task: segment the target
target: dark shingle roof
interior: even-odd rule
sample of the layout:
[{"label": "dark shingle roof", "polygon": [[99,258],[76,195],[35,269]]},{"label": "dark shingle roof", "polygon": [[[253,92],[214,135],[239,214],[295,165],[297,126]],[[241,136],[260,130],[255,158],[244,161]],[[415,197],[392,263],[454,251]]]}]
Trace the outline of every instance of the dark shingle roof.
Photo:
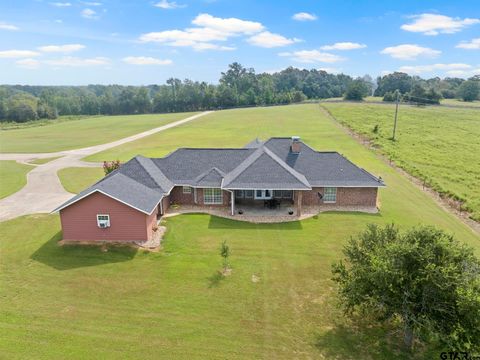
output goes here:
[{"label": "dark shingle roof", "polygon": [[273,153],[262,145],[253,153],[232,171],[225,176],[223,187],[227,189],[309,189],[311,188],[304,175],[300,174],[296,171],[287,165]]},{"label": "dark shingle roof", "polygon": [[290,189],[307,190],[313,187],[380,187],[385,186],[382,181],[336,152],[318,152],[301,142],[301,151],[295,154],[290,151],[291,138],[272,138],[264,142],[256,139],[242,148],[205,149],[201,148],[181,148],[162,158],[149,159],[139,155],[124,164],[118,169],[60,206],[54,212],[70,205],[96,191],[103,193],[147,214],[151,213],[163,197],[167,195],[175,185],[199,187],[221,187],[225,189]]},{"label": "dark shingle roof", "polygon": [[296,154],[290,152],[291,138],[272,138],[265,142],[265,146],[274,153],[288,165],[306,177],[311,186],[329,186],[340,187],[344,186],[359,187],[380,187],[385,186],[383,182],[363,169],[357,166],[337,152],[318,152],[302,142],[301,145],[300,153]]}]

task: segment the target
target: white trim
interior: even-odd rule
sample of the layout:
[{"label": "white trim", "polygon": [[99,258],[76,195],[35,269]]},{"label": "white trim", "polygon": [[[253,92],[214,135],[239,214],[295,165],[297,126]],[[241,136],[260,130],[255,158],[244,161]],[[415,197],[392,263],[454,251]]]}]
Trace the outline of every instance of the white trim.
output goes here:
[{"label": "white trim", "polygon": [[330,185],[332,184],[326,185],[318,185],[314,184],[316,185],[312,185],[312,188],[323,187],[327,187],[346,188],[375,188],[386,187],[386,185],[380,185],[376,186],[372,185],[368,186],[347,185]]},{"label": "white trim", "polygon": [[[273,198],[273,190],[271,189],[254,189],[254,200],[269,200]],[[257,191],[261,191],[262,193],[261,197],[257,196]],[[266,192],[268,191],[270,192],[270,196],[266,196]]]},{"label": "white trim", "polygon": [[66,207],[72,205],[82,199],[96,192],[98,192],[119,202],[130,207],[143,213],[147,215],[151,215],[162,199],[163,199],[164,195],[160,200],[160,201],[156,203],[156,204],[150,212],[147,212],[138,208],[119,199],[118,199],[111,195],[104,192],[104,191],[97,189],[93,189],[92,191],[79,198],[72,202],[67,204],[62,207],[56,209],[55,212],[58,212]]},{"label": "white trim", "polygon": [[[332,196],[330,195],[334,195],[334,199],[336,200],[323,200],[323,203],[328,204],[332,204],[337,202],[337,187],[325,187],[324,190],[323,195],[323,199],[325,199],[327,195]],[[326,190],[329,189],[334,189],[334,194],[326,194]]]},{"label": "white trim", "polygon": [[[204,188],[203,193],[203,204],[206,205],[223,205],[224,201],[223,196],[223,189],[219,188]],[[206,189],[218,190],[216,189],[220,190],[221,198],[221,202],[206,202],[205,199],[205,190],[208,190]],[[215,195],[212,195],[212,198],[215,198]]]},{"label": "white trim", "polygon": [[[107,228],[111,226],[110,221],[110,215],[108,214],[96,214],[97,226],[98,227],[104,229],[102,228]],[[106,225],[107,226],[103,227],[100,225],[102,221],[105,221]],[[107,217],[107,219],[105,220],[100,220],[99,217]]]},{"label": "white trim", "polygon": [[313,189],[311,188],[274,188],[270,187],[266,188],[256,188],[252,189],[252,187],[247,187],[249,188],[223,188],[221,189],[228,190],[292,190],[305,191],[309,191]]},{"label": "white trim", "polygon": [[182,193],[185,194],[192,194],[192,187],[188,186],[182,186]]}]

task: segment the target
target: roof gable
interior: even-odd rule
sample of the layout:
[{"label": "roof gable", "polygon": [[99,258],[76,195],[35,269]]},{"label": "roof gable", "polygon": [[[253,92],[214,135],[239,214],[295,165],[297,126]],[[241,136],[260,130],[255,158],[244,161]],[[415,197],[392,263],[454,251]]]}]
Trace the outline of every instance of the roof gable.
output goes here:
[{"label": "roof gable", "polygon": [[280,158],[263,146],[261,146],[234,170],[225,176],[223,187],[234,189],[250,188],[265,189],[311,189],[310,185],[305,177],[284,163]]},{"label": "roof gable", "polygon": [[208,170],[200,175],[195,179],[196,185],[200,186],[221,187],[222,181],[225,175],[225,173],[215,167]]}]

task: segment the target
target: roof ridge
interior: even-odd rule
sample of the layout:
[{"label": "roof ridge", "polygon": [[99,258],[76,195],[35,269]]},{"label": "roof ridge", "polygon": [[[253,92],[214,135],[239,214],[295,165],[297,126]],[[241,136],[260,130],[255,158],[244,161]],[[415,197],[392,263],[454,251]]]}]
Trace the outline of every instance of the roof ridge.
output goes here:
[{"label": "roof ridge", "polygon": [[213,171],[217,172],[223,179],[225,177],[225,173],[216,167],[215,166],[210,168],[209,169],[202,173],[194,179],[197,181],[197,182],[201,180],[211,173]]},{"label": "roof ridge", "polygon": [[[292,168],[282,160],[267,147],[263,144],[256,150],[246,159],[238,166],[225,176],[225,182],[221,186],[227,186],[231,183],[237,178],[253,164],[261,155],[265,154],[275,161],[291,175],[299,181],[304,185],[310,188],[312,187],[305,176]],[[237,173],[233,174],[232,173],[239,168],[242,167],[241,171]]]},{"label": "roof ridge", "polygon": [[[153,181],[162,191],[167,192],[173,187],[173,183],[163,172],[156,164],[151,158],[148,158],[141,155],[134,156],[134,158],[146,172]],[[149,166],[153,166],[153,169]],[[160,179],[156,178],[160,176]],[[168,188],[163,187],[169,187]]]},{"label": "roof ridge", "polygon": [[[263,147],[264,149],[263,143],[261,146],[256,149],[244,160],[236,167],[229,172],[229,173],[225,175],[224,179],[224,183],[222,183],[222,186],[232,182],[232,181],[243,173],[254,161],[260,157],[263,152]],[[235,171],[241,167],[244,167],[238,173],[234,174],[231,174]]]},{"label": "roof ridge", "polygon": [[350,160],[342,154],[337,152],[339,155],[352,165],[365,173],[376,181],[382,184],[384,184],[384,182],[377,177],[372,174],[363,168],[357,165]]},{"label": "roof ridge", "polygon": [[286,163],[272,151],[266,147],[265,148],[265,153],[268,155],[278,163],[293,176],[303,183],[305,185],[309,187],[311,187],[310,183],[308,181],[304,175],[294,169]]}]

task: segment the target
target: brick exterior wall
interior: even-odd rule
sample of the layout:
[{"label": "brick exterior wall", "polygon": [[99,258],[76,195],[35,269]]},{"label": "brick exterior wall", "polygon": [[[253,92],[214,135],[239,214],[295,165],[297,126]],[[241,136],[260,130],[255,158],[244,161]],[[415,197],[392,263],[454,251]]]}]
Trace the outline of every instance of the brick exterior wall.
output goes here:
[{"label": "brick exterior wall", "polygon": [[[62,227],[64,240],[73,241],[142,241],[150,239],[152,235],[152,228],[156,223],[157,209],[155,209],[151,215],[147,215],[133,208],[100,193],[96,192],[65,208],[60,211],[60,216]],[[110,227],[103,229],[98,227],[97,222],[97,214],[108,214],[110,217]]]},{"label": "brick exterior wall", "polygon": [[[359,188],[351,187],[345,188],[339,187],[337,189],[336,206],[356,206],[375,207],[377,203],[377,196],[378,188]],[[325,203],[318,198],[318,193],[324,194],[324,188],[314,188],[310,191],[304,191],[303,194],[302,204],[305,206],[324,205],[330,205],[329,203]]]},{"label": "brick exterior wall", "polygon": [[196,188],[196,203],[195,200],[195,191],[193,188],[191,194],[183,194],[183,186],[175,186],[170,193],[170,204],[187,205],[201,205],[217,207],[220,206],[229,206],[230,203],[231,193],[227,191],[223,191],[223,204],[204,204],[203,188]]}]

